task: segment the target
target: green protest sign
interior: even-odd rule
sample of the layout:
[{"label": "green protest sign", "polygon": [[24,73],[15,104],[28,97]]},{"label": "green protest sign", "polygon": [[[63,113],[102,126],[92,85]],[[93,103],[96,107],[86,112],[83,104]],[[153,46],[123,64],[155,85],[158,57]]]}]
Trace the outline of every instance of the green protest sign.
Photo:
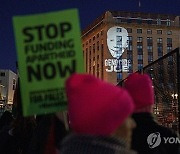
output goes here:
[{"label": "green protest sign", "polygon": [[16,44],[16,48],[18,56],[18,62],[20,78],[21,97],[23,104],[23,112],[24,116],[27,116],[35,114],[40,114],[51,113],[59,111],[65,110],[66,108],[67,101],[65,93],[65,81],[72,73],[76,72],[81,73],[84,71],[82,50],[80,34],[80,28],[79,24],[78,11],[75,9],[71,9],[69,10],[32,15],[18,16],[13,17],[13,22]]}]

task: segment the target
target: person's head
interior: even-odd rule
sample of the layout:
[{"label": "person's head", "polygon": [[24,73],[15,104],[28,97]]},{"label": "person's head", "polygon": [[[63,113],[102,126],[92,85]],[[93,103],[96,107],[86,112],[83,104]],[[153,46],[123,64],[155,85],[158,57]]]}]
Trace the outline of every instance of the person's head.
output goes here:
[{"label": "person's head", "polygon": [[131,74],[127,79],[124,84],[124,88],[128,91],[131,96],[133,100],[135,105],[135,109],[134,112],[152,112],[152,107],[154,103],[154,90],[151,78],[146,74],[141,75],[143,74],[133,73],[135,74]]},{"label": "person's head", "polygon": [[117,130],[121,128],[121,126],[126,125],[126,119],[130,116],[133,111],[134,107],[132,100],[127,91],[121,88],[105,82],[99,79],[98,79],[91,75],[83,74],[74,74],[67,80],[66,84],[66,88],[68,103],[68,110],[69,114],[70,126],[76,133],[83,134],[108,136],[112,136]]}]

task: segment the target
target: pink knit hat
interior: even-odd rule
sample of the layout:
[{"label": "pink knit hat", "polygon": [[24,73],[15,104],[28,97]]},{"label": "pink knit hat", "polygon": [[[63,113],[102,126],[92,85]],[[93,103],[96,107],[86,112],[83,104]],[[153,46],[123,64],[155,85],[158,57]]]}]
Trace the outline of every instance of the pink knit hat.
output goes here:
[{"label": "pink knit hat", "polygon": [[124,84],[125,89],[127,90],[133,99],[135,104],[135,111],[133,112],[151,112],[152,106],[154,103],[154,91],[152,81],[148,75],[147,74],[141,75],[143,74],[133,73],[135,74],[131,74],[127,79]]},{"label": "pink knit hat", "polygon": [[98,135],[109,135],[113,133],[124,121],[133,111],[134,107],[132,99],[126,91],[119,87],[112,85],[94,77],[95,76],[84,74],[74,74],[68,79],[66,83],[66,87],[68,103],[68,108],[70,124],[71,128],[77,133],[85,134]]}]

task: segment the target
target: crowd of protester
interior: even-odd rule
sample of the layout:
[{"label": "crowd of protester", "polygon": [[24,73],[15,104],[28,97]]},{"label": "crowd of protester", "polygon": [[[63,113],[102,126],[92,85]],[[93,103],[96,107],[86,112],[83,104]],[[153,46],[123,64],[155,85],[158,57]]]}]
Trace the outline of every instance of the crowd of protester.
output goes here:
[{"label": "crowd of protester", "polygon": [[[50,114],[27,117],[23,117],[22,110],[21,95],[19,85],[17,85],[14,97],[14,106],[12,112],[6,111],[3,114],[0,119],[0,153],[3,154],[180,154],[180,144],[176,143],[167,143],[163,142],[163,138],[168,137],[178,138],[177,134],[171,130],[158,124],[153,114],[154,94],[153,84],[149,76],[145,74],[134,73],[127,78],[123,87],[116,86],[101,80],[91,75],[85,74],[74,74],[69,77],[66,82],[67,103],[68,107],[67,113],[68,118],[66,120],[62,113]],[[157,133],[161,135],[161,143],[153,147],[153,145],[157,144],[158,139],[157,136],[153,138],[151,143],[147,142],[148,136],[153,133]],[[65,126],[68,119],[69,129]]]}]

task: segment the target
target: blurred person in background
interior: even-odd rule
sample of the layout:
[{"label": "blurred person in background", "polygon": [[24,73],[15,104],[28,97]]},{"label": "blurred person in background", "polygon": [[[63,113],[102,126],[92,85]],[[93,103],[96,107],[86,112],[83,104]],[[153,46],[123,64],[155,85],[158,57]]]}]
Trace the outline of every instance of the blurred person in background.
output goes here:
[{"label": "blurred person in background", "polygon": [[29,149],[27,154],[58,154],[59,152],[60,145],[63,139],[68,133],[68,131],[65,126],[63,117],[61,112],[54,114],[39,115],[36,117],[37,121],[37,126],[35,130],[35,132],[29,145]]},{"label": "blurred person in background", "polygon": [[5,111],[1,117],[0,120],[0,132],[9,130],[10,128],[11,122],[12,124],[13,118],[12,113],[8,111]]},{"label": "blurred person in background", "polygon": [[27,154],[28,149],[31,138],[34,132],[36,126],[36,122],[34,116],[30,117],[23,117],[22,112],[22,107],[20,94],[20,90],[19,83],[16,87],[16,89],[14,95],[13,104],[17,105],[16,106],[16,109],[13,111],[15,116],[15,118],[12,122],[8,131],[0,133],[0,153],[3,154]]},{"label": "blurred person in background", "polygon": [[60,154],[114,154],[118,153],[127,154],[132,154],[137,153],[129,149],[131,141],[131,133],[136,124],[130,117],[132,112],[133,112],[134,106],[131,98],[127,92],[121,88],[115,86],[105,82],[93,76],[84,74],[74,74],[66,81],[66,88],[68,103],[68,111],[70,123],[70,126],[73,132],[64,139],[60,149]]},{"label": "blurred person in background", "polygon": [[169,129],[158,124],[155,119],[153,114],[154,94],[154,90],[151,78],[146,74],[142,75],[142,74],[135,73],[130,75],[127,79],[124,84],[124,88],[128,91],[134,101],[135,108],[134,113],[132,117],[135,121],[137,125],[137,127],[133,130],[132,143],[132,149],[136,150],[139,154],[178,154],[180,153],[179,148],[180,144],[169,144],[164,142],[163,137],[172,137],[176,138],[177,136],[173,131]]}]

